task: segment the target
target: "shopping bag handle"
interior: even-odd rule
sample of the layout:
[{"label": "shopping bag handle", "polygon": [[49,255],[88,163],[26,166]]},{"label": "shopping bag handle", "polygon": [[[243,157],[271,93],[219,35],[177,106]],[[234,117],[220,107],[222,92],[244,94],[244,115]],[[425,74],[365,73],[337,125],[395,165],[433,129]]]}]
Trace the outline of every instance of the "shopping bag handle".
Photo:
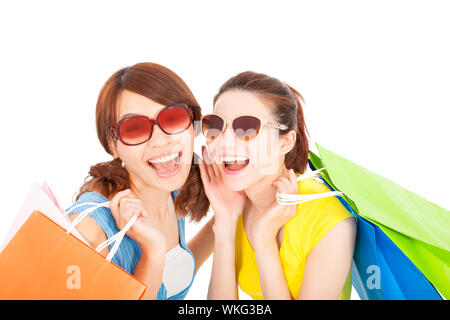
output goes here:
[{"label": "shopping bag handle", "polygon": [[66,210],[65,213],[66,216],[76,208],[88,205],[92,205],[92,206],[86,209],[78,215],[74,221],[70,224],[67,230],[67,233],[71,233],[80,222],[89,214],[95,210],[101,207],[105,207],[109,208],[109,201],[105,202],[99,203],[90,202],[86,202],[73,206],[70,210]]},{"label": "shopping bag handle", "polygon": [[[118,249],[127,231],[130,229],[137,219],[138,215],[134,215],[127,223],[124,228],[108,239],[96,247],[95,251],[99,252],[108,246],[112,243],[115,242],[113,247],[106,258],[107,261],[111,261]],[[69,210],[65,211],[65,215],[67,215],[75,209],[82,206],[91,205],[91,207],[87,208],[76,217],[72,222],[66,231],[69,235],[75,228],[88,214],[101,207],[105,207],[109,208],[110,201],[100,203],[90,202],[85,202],[74,206]]]},{"label": "shopping bag handle", "polygon": [[[338,191],[331,191],[322,193],[314,194],[289,194],[276,192],[276,196],[278,204],[283,205],[295,205],[303,203],[308,201],[334,196],[339,196],[343,194],[342,192]],[[321,168],[321,169],[313,171],[309,173],[304,174],[297,177],[297,182],[309,178],[314,178],[318,176],[321,171],[326,168]]]}]

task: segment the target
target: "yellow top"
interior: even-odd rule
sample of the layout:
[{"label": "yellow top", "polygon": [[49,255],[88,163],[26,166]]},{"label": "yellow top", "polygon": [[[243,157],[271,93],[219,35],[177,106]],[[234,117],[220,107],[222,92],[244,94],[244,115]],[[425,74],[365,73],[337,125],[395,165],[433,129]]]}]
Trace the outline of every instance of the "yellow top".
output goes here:
[{"label": "yellow top", "polygon": [[[327,197],[310,201],[297,205],[297,214],[284,225],[283,239],[279,252],[283,270],[292,299],[297,299],[302,282],[306,261],[309,254],[315,246],[336,224],[349,217],[353,217],[336,197]],[[241,289],[253,298],[258,300],[263,299],[256,262],[255,254],[246,236],[243,223],[243,214],[238,219],[236,238],[236,278]],[[312,178],[298,181],[299,194],[308,194],[321,193],[331,191],[328,187]],[[350,270],[339,299],[350,299],[352,282]]]}]

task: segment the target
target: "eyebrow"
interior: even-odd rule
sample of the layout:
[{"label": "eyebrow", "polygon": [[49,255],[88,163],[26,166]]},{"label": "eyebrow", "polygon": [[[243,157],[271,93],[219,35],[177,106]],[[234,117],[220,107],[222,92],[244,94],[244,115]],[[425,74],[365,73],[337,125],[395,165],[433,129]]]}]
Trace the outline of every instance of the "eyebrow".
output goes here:
[{"label": "eyebrow", "polygon": [[127,113],[123,115],[122,115],[119,120],[119,121],[132,116],[142,116],[142,114],[134,113]]}]

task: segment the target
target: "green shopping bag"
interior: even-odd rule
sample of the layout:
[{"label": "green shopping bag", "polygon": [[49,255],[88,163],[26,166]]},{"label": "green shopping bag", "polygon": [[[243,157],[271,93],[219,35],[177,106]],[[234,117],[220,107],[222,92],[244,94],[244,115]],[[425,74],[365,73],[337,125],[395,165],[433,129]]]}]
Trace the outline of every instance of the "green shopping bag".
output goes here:
[{"label": "green shopping bag", "polygon": [[347,160],[316,144],[322,162],[326,168],[328,176],[334,185],[334,189],[342,191],[345,199],[353,208],[357,208],[358,214],[380,227],[385,234],[394,242],[447,300],[450,296],[450,212],[399,186],[389,180]]}]

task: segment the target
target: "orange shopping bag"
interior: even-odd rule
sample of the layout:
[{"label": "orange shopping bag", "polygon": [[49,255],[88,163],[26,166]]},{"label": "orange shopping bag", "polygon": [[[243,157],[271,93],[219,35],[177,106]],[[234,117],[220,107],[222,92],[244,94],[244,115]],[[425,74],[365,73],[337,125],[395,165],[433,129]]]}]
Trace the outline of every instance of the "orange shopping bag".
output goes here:
[{"label": "orange shopping bag", "polygon": [[[117,250],[126,232],[137,219],[135,215],[122,230],[102,244],[95,250],[71,234],[78,223],[90,212],[100,206],[105,206],[109,203],[103,203],[87,209],[78,216],[67,230],[54,222],[39,211],[34,211],[9,242],[0,255],[0,299],[141,299],[146,289],[145,285],[120,267],[110,261]],[[115,242],[107,258],[99,253],[102,249],[113,242]]]}]

